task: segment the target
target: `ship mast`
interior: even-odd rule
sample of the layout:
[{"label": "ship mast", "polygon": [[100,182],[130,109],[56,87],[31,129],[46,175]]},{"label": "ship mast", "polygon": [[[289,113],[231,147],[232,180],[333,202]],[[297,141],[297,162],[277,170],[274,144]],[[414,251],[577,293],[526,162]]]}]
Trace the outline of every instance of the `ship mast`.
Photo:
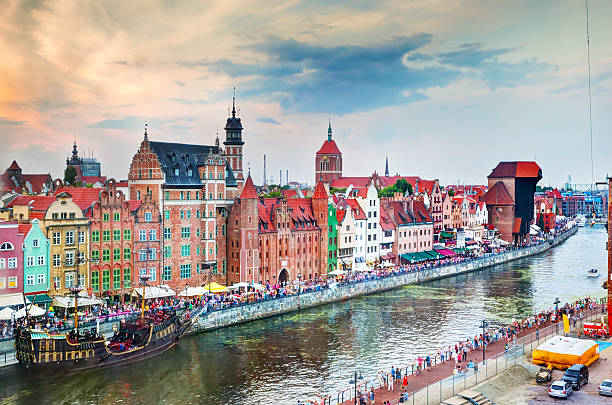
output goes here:
[{"label": "ship mast", "polygon": [[140,277],[141,283],[143,287],[142,295],[141,312],[141,319],[144,319],[145,306],[145,302],[146,286],[151,276],[148,274],[142,274]]}]

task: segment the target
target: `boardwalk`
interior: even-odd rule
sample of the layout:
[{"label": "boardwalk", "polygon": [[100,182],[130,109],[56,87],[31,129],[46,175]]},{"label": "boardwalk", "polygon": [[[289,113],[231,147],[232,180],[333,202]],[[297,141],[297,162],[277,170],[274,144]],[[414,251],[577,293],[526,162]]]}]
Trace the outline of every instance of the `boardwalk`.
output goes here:
[{"label": "boardwalk", "polygon": [[[410,397],[408,403],[413,404],[412,395],[424,388],[452,376],[455,363],[452,359],[440,364],[438,356],[432,360],[432,367],[429,371],[425,370],[418,375],[414,373],[411,367],[402,369],[402,377],[407,371],[408,375],[408,387],[407,391]],[[556,329],[553,321],[540,326],[539,339],[534,328],[528,329],[521,329],[516,340],[521,346],[525,344],[536,347],[539,341],[544,341],[544,338],[554,334]],[[391,401],[391,404],[398,404],[400,395],[403,391],[400,381],[394,384],[394,391],[388,391],[386,387],[380,387],[380,383],[376,380],[375,387],[375,404],[382,404],[386,401]],[[486,348],[486,360],[498,357],[504,353],[506,340],[502,339]],[[325,403],[348,405],[354,403],[354,387],[341,393],[339,398],[332,398]],[[484,381],[485,375],[481,373],[483,368],[482,348],[468,352],[468,361],[476,359],[479,363],[480,372]],[[601,310],[599,305],[596,309],[585,312],[585,317],[600,314]],[[359,382],[357,391],[364,391],[366,383]],[[558,331],[563,331],[563,325],[561,321],[558,326]],[[463,390],[462,383],[458,390]],[[371,384],[366,388],[369,392]],[[461,365],[465,367],[466,361]],[[436,393],[436,399],[440,395]],[[455,377],[459,380],[462,377]]]}]

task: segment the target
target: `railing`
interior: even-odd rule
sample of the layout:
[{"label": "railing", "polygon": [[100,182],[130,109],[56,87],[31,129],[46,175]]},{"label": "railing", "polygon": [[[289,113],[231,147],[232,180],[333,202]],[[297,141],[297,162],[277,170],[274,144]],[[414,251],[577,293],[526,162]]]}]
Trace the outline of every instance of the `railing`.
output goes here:
[{"label": "railing", "polygon": [[14,350],[10,352],[8,352],[0,353],[0,367],[9,365],[17,363]]}]

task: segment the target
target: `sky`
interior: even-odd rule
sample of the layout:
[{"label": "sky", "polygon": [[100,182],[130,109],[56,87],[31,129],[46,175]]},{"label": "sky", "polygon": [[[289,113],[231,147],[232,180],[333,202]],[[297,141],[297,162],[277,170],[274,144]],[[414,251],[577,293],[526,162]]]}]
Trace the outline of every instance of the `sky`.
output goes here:
[{"label": "sky", "polygon": [[[145,121],[149,126],[149,140],[212,144],[218,130],[221,140],[234,88],[244,129],[245,161],[257,185],[263,182],[263,154],[267,155],[268,179],[278,183],[280,170],[289,170],[290,181],[314,182],[314,155],[327,136],[328,119],[343,155],[344,175],[355,176],[383,173],[386,156],[392,174],[415,175],[448,183],[480,184],[500,160],[536,160],[544,170],[542,184],[562,185],[571,174],[572,183],[591,183],[585,3],[577,0],[497,1],[493,0],[367,1],[200,1],[34,1],[4,0],[0,22],[0,166],[8,167],[15,157],[26,173],[48,173],[61,178],[75,139],[82,155],[99,158],[104,175],[125,180],[132,157],[142,141]],[[612,125],[609,118],[612,107],[612,1],[589,0],[594,175],[597,182],[612,172]]]}]

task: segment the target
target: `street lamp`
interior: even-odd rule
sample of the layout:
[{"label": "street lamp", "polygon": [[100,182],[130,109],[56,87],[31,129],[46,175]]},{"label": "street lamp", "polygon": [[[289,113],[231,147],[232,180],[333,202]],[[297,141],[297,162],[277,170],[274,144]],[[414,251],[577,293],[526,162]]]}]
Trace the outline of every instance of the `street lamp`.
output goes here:
[{"label": "street lamp", "polygon": [[482,329],[482,333],[483,341],[482,339],[483,358],[483,363],[484,365],[486,360],[485,355],[485,327],[486,329],[489,325],[488,321],[484,320],[482,320],[480,326]]},{"label": "street lamp", "polygon": [[297,275],[298,279],[298,299],[301,291],[301,277],[302,277],[301,273]]},{"label": "street lamp", "polygon": [[[349,384],[354,384],[354,395],[355,393],[354,404],[356,405],[357,403],[357,380],[362,380],[363,378],[361,374],[361,371],[359,371],[359,376],[357,375],[357,371],[354,372],[354,376],[349,382]],[[392,378],[392,376],[388,377],[391,378]]]},{"label": "street lamp", "polygon": [[69,288],[70,292],[74,295],[74,322],[75,334],[79,335],[78,334],[78,322],[77,307],[78,309],[77,303],[77,299],[79,294],[83,289],[83,287],[78,284],[78,277],[77,280],[77,284],[76,286],[72,286]]},{"label": "street lamp", "polygon": [[553,302],[555,305],[555,319],[556,333],[558,333],[558,316],[559,318],[558,309],[558,305],[560,302],[559,298],[557,297],[556,297],[554,302]]}]

